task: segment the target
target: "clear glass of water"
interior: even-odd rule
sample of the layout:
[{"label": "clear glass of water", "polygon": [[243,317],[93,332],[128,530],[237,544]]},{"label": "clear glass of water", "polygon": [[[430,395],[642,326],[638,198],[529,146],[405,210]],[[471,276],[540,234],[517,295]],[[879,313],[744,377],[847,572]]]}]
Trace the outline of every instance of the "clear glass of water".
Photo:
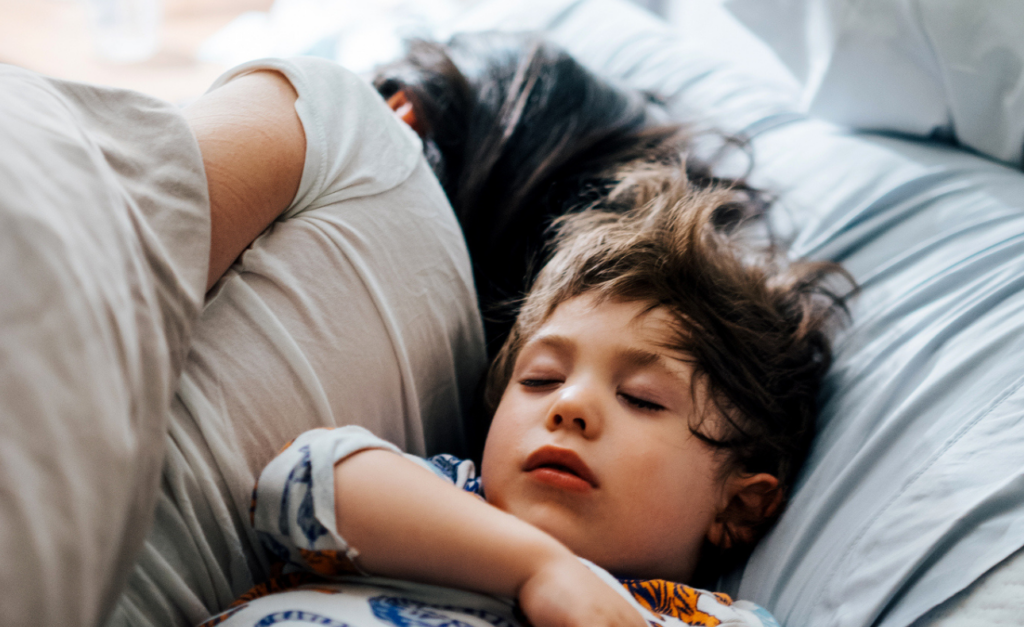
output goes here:
[{"label": "clear glass of water", "polygon": [[85,0],[91,16],[95,46],[98,54],[106,60],[119,63],[132,63],[144,61],[152,57],[159,50],[162,19],[162,0]]}]

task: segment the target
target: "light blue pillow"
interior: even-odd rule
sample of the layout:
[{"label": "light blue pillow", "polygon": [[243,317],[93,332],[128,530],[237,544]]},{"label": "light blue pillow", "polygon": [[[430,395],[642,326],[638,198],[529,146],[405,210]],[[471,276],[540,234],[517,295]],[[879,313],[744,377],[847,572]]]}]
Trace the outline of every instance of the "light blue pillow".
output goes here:
[{"label": "light blue pillow", "polygon": [[[751,136],[756,166],[750,181],[779,195],[775,217],[792,238],[794,255],[841,261],[863,288],[851,304],[852,321],[835,342],[835,365],[827,379],[816,442],[787,510],[742,570],[722,583],[736,595],[765,606],[785,625],[904,626],[947,599],[1024,545],[1024,237],[1024,174],[950,148],[878,136],[859,135],[798,114],[799,95],[792,84],[750,71],[760,63],[740,64],[684,40],[664,23],[622,0],[528,1],[510,9],[492,1],[463,24],[476,28],[548,28],[553,38],[591,66],[637,87],[667,96],[672,115]],[[741,40],[753,35],[727,19],[718,35]]]}]

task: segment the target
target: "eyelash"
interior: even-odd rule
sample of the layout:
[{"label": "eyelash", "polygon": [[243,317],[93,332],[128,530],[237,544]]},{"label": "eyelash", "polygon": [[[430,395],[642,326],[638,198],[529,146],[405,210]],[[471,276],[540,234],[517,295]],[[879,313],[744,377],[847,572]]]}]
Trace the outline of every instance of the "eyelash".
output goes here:
[{"label": "eyelash", "polygon": [[521,386],[532,388],[539,388],[558,383],[561,381],[554,379],[524,379],[519,382]]},{"label": "eyelash", "polygon": [[[653,402],[620,392],[619,395],[629,404],[643,411],[650,411],[652,412],[664,410],[664,406],[658,404]],[[562,382],[556,379],[524,379],[519,382],[522,386],[529,388],[541,388]]]},{"label": "eyelash", "polygon": [[656,403],[635,397],[624,393],[619,394],[631,405],[643,411],[657,411],[664,410],[664,407]]}]

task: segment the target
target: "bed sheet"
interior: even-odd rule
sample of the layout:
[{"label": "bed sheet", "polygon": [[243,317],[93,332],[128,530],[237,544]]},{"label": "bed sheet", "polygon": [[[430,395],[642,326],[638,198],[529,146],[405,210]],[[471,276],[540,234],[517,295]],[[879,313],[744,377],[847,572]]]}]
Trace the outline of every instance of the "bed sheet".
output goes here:
[{"label": "bed sheet", "polygon": [[[1024,342],[1024,177],[1018,172],[965,152],[933,144],[857,133],[803,115],[794,87],[684,39],[667,25],[629,4],[612,0],[580,0],[573,2],[526,2],[512,8],[490,1],[458,25],[462,28],[544,29],[587,64],[634,87],[663,95],[673,116],[749,137],[755,162],[750,181],[779,195],[774,214],[778,229],[792,241],[792,254],[842,262],[862,286],[851,304],[851,322],[835,342],[835,365],[826,381],[816,443],[786,512],[746,565],[725,582],[728,590],[767,607],[785,625],[904,626],[949,599],[1024,545],[1024,472],[1017,453],[1024,447],[1024,375],[1018,365]],[[753,37],[737,23],[724,20],[728,27],[719,37]]]}]

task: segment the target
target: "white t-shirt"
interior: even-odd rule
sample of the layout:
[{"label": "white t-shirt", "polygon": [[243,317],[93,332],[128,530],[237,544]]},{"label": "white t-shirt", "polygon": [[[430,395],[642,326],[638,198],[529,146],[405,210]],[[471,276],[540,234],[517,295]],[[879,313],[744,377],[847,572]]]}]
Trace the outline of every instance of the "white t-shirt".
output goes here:
[{"label": "white t-shirt", "polygon": [[287,76],[299,95],[296,107],[307,137],[306,160],[299,191],[284,216],[255,241],[209,295],[169,416],[166,459],[155,523],[111,623],[136,625],[194,625],[227,605],[266,575],[267,560],[247,523],[252,488],[261,469],[287,441],[312,428],[359,424],[404,450],[418,455],[462,449],[460,417],[485,366],[482,330],[465,243],[451,208],[423,157],[420,139],[394,116],[374,89],[349,71],[319,58],[256,61],[227,72],[213,87],[256,69],[277,69]]},{"label": "white t-shirt", "polygon": [[95,625],[115,603],[151,521],[163,456],[168,410],[205,292],[210,242],[209,200],[199,147],[182,114],[170,104],[133,92],[57,80],[0,64],[0,621],[5,625]]}]

